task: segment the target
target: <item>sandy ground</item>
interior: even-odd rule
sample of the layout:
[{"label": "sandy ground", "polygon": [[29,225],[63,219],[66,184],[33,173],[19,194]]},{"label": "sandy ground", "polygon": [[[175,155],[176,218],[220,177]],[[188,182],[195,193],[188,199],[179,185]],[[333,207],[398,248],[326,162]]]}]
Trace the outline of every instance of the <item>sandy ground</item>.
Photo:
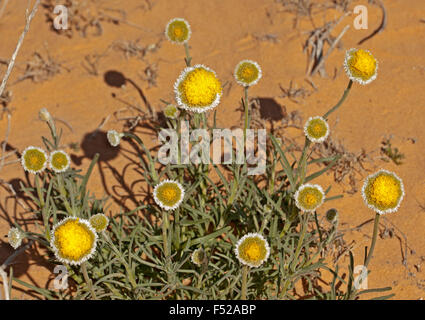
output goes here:
[{"label": "sandy ground", "polygon": [[[72,157],[74,167],[86,169],[94,153],[101,150],[101,160],[91,179],[90,188],[99,196],[106,194],[111,196],[111,210],[118,210],[118,199],[124,199],[120,204],[130,209],[145,197],[135,165],[128,165],[128,158],[135,158],[126,142],[117,152],[106,145],[105,132],[110,129],[123,130],[124,121],[117,121],[117,111],[128,109],[128,103],[147,111],[149,106],[158,112],[163,106],[159,99],[171,101],[173,97],[173,83],[184,67],[184,49],[162,40],[155,52],[147,52],[143,60],[136,57],[127,57],[117,49],[117,42],[139,40],[139,46],[157,45],[168,19],[182,16],[190,22],[193,32],[190,44],[194,63],[202,63],[214,69],[222,81],[231,83],[218,108],[218,125],[224,127],[240,126],[241,112],[239,106],[242,89],[233,82],[232,73],[237,62],[247,58],[257,61],[263,69],[263,78],[250,92],[250,96],[273,100],[276,114],[299,110],[303,118],[323,113],[339,99],[348,82],[341,66],[345,50],[354,47],[370,49],[379,61],[379,72],[377,80],[366,86],[355,85],[343,107],[331,117],[332,137],[343,142],[347,150],[358,154],[363,148],[374,161],[365,167],[372,172],[380,167],[396,172],[404,181],[406,195],[399,211],[382,219],[381,232],[370,267],[372,271],[368,280],[369,288],[392,286],[397,299],[417,299],[425,297],[425,276],[420,264],[425,260],[425,241],[422,232],[425,226],[425,186],[424,129],[425,25],[422,21],[425,5],[423,0],[383,0],[389,17],[385,30],[358,47],[356,43],[377,28],[381,20],[381,9],[361,0],[351,4],[366,4],[369,9],[369,30],[353,29],[353,16],[345,17],[332,33],[335,37],[347,25],[351,26],[342,39],[342,48],[333,50],[325,65],[328,77],[320,77],[317,73],[312,79],[317,87],[317,92],[305,81],[307,58],[302,46],[312,25],[308,19],[301,17],[294,29],[294,14],[282,11],[282,5],[272,0],[244,0],[210,1],[199,0],[169,1],[111,0],[90,8],[90,15],[106,14],[116,17],[122,17],[116,9],[125,10],[127,23],[101,20],[102,36],[95,36],[96,28],[88,28],[85,39],[75,31],[71,38],[53,31],[46,18],[47,10],[41,7],[21,48],[8,88],[14,95],[8,107],[12,110],[11,130],[7,146],[21,151],[28,145],[42,145],[40,135],[48,135],[47,127],[38,119],[39,108],[46,107],[55,117],[66,121],[73,129],[61,124],[64,131],[63,141]],[[16,0],[9,4],[0,19],[1,44],[0,57],[9,60],[24,26],[24,15],[27,1]],[[52,266],[45,263],[41,251],[31,249],[15,261],[14,272],[19,278],[42,287],[50,285],[53,278]],[[6,189],[0,186],[0,263],[14,251],[7,242],[6,236],[12,220],[22,224],[32,213],[20,207]],[[373,218],[373,212],[364,206],[360,192],[344,194],[344,198],[326,205],[321,214],[331,206],[339,209],[342,229],[354,228]],[[37,83],[30,78],[17,82],[25,73],[26,62],[32,59],[34,51],[61,64],[60,73]],[[345,239],[353,242],[356,264],[360,264],[365,244],[369,246],[373,223],[368,223],[359,229],[346,232]],[[406,156],[401,166],[380,160],[379,148],[384,137],[393,134],[392,144]],[[17,188],[20,180],[27,184],[28,179],[18,162],[4,167],[0,172],[0,177]],[[279,84],[286,88],[291,81],[312,93],[297,103],[283,96]],[[82,65],[86,55],[105,54],[98,60],[97,75],[89,74]],[[313,16],[316,27],[341,16],[341,11],[330,10]],[[325,185],[333,184],[332,195],[351,189],[348,185],[336,184],[330,174],[319,181]],[[137,127],[137,131],[151,148],[157,141],[149,128]],[[144,77],[146,68],[154,64],[157,68],[156,86],[150,86]],[[4,137],[8,122],[5,116],[0,121],[0,142]],[[14,291],[15,298],[33,298],[20,289]],[[364,171],[356,175],[359,186],[368,172]],[[265,41],[266,34],[274,35],[276,41]],[[91,135],[105,119],[104,127],[96,134]],[[287,133],[300,137],[302,132],[294,130]],[[6,65],[0,65],[0,75],[6,70]],[[68,146],[72,143],[78,147],[73,149]],[[120,116],[130,116],[124,112]]]}]

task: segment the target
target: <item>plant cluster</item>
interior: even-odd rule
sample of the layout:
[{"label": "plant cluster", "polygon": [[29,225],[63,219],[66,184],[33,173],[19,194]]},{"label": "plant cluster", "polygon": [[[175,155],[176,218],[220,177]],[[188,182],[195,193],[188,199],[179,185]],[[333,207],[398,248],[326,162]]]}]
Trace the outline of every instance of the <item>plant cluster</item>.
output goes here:
[{"label": "plant cluster", "polygon": [[[42,138],[45,148],[29,147],[22,154],[22,166],[34,176],[34,187],[21,187],[37,208],[35,212],[42,223],[35,232],[25,231],[18,225],[14,226],[9,235],[10,244],[17,249],[24,239],[37,241],[46,247],[49,261],[67,266],[71,287],[65,291],[37,288],[16,278],[12,279],[49,299],[291,299],[303,298],[324,299],[356,299],[363,293],[385,291],[389,288],[360,290],[354,280],[354,260],[351,251],[347,278],[340,274],[340,265],[329,265],[328,249],[335,243],[338,226],[338,213],[334,208],[323,214],[326,220],[318,218],[323,203],[341,198],[330,194],[331,187],[325,187],[313,182],[336,163],[338,156],[310,159],[313,146],[324,142],[332,132],[327,119],[342,105],[354,83],[368,84],[377,77],[377,61],[370,52],[362,49],[350,49],[347,53],[344,65],[350,82],[338,103],[321,116],[312,117],[304,124],[305,142],[301,153],[291,164],[287,145],[270,133],[266,151],[267,163],[265,173],[257,176],[248,175],[248,164],[182,164],[180,145],[178,163],[159,166],[157,157],[151,154],[142,139],[132,132],[109,131],[107,137],[112,148],[119,146],[123,140],[130,140],[140,147],[139,157],[142,177],[152,195],[130,212],[115,212],[107,217],[106,198],[98,199],[87,189],[87,183],[98,156],[94,157],[86,173],[73,169],[67,153],[59,149],[62,133],[57,130],[54,120],[45,108],[39,115],[50,128],[51,138]],[[189,123],[190,129],[206,128],[210,135],[217,126],[216,118],[223,89],[219,75],[211,68],[201,64],[192,64],[188,42],[192,33],[188,21],[179,18],[170,20],[164,33],[171,42],[183,46],[186,53],[185,66],[175,83],[175,103],[165,101],[164,111],[168,128],[180,132],[183,121]],[[364,266],[368,267],[376,243],[380,214],[397,211],[404,194],[403,183],[398,176],[384,169],[366,178],[362,192],[365,203],[376,212],[371,248],[365,252]],[[244,108],[244,142],[251,123],[249,89],[264,76],[259,63],[244,58],[234,69],[235,80],[243,89],[242,103]],[[327,163],[326,167],[310,174],[310,168],[319,163]],[[326,273],[329,279],[326,286],[318,286]]]}]

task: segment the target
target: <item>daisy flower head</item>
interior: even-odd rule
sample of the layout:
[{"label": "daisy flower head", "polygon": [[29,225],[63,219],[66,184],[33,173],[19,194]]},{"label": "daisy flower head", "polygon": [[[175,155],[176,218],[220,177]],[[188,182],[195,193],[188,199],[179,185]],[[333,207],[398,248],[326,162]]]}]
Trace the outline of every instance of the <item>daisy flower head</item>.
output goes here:
[{"label": "daisy flower head", "polygon": [[54,252],[57,259],[61,262],[75,265],[79,265],[93,256],[96,249],[97,241],[97,236],[96,231],[90,224],[89,220],[73,217],[68,217],[53,226],[51,233],[51,237],[50,244]]},{"label": "daisy flower head", "polygon": [[185,19],[179,18],[175,18],[171,20],[170,20],[167,25],[165,31],[166,38],[171,42],[175,44],[183,44],[187,42],[190,38],[191,36],[191,29],[189,24]]},{"label": "daisy flower head", "polygon": [[107,139],[111,146],[116,147],[120,144],[120,142],[121,138],[125,135],[123,133],[119,133],[115,130],[109,130],[107,133]]},{"label": "daisy flower head", "polygon": [[203,65],[198,64],[192,67],[186,67],[179,76],[174,85],[174,89],[176,96],[176,100],[179,106],[180,107],[189,111],[194,112],[201,113],[216,107],[219,104],[222,93],[222,88],[221,83],[217,77],[216,73],[211,69]]},{"label": "daisy flower head", "polygon": [[25,171],[35,174],[39,173],[45,170],[47,163],[48,158],[46,153],[43,149],[32,146],[28,146],[23,152],[21,158],[21,163]]},{"label": "daisy flower head", "polygon": [[206,254],[203,248],[201,247],[195,250],[194,250],[191,256],[191,260],[195,265],[199,266],[207,259]]},{"label": "daisy flower head", "polygon": [[270,253],[270,249],[269,245],[267,241],[261,234],[257,233],[248,233],[239,240],[236,245],[235,249],[235,253],[237,258],[242,264],[247,265],[251,267],[258,267],[262,265],[268,258]]},{"label": "daisy flower head", "polygon": [[167,179],[155,186],[153,193],[155,202],[162,208],[166,210],[174,210],[180,205],[183,200],[185,192],[181,184],[175,181]]},{"label": "daisy flower head", "polygon": [[49,161],[49,166],[53,171],[57,173],[64,172],[70,167],[70,159],[69,155],[65,152],[61,150],[56,150],[50,154]]},{"label": "daisy flower head", "polygon": [[348,77],[352,80],[364,85],[369,83],[376,79],[377,75],[378,63],[370,51],[362,49],[349,49],[346,53],[344,64],[344,68]]},{"label": "daisy flower head", "polygon": [[395,173],[382,169],[377,172],[367,177],[362,188],[362,196],[367,206],[380,214],[383,214],[397,211],[404,196],[404,187],[402,181]]},{"label": "daisy flower head", "polygon": [[173,104],[168,104],[164,109],[164,115],[168,118],[172,119],[176,119],[178,115],[178,111],[177,107]]},{"label": "daisy flower head", "polygon": [[304,127],[304,132],[307,138],[311,141],[315,143],[320,143],[324,141],[325,141],[329,134],[329,126],[326,120],[319,116],[315,116],[317,117],[310,117],[307,121]]},{"label": "daisy flower head", "polygon": [[8,241],[11,246],[15,249],[16,249],[21,245],[22,241],[25,236],[18,228],[14,227],[12,229],[11,227],[8,233]]},{"label": "daisy flower head", "polygon": [[262,71],[258,63],[251,60],[241,60],[237,65],[234,72],[234,76],[238,84],[245,87],[254,85],[258,83],[262,76]]},{"label": "daisy flower head", "polygon": [[101,232],[105,230],[107,228],[109,221],[108,217],[105,214],[99,213],[90,217],[89,221],[91,226],[97,231],[95,232]]},{"label": "daisy flower head", "polygon": [[325,196],[324,192],[321,186],[316,184],[304,184],[299,187],[294,196],[296,205],[300,210],[307,212],[312,212],[314,211],[323,204]]}]

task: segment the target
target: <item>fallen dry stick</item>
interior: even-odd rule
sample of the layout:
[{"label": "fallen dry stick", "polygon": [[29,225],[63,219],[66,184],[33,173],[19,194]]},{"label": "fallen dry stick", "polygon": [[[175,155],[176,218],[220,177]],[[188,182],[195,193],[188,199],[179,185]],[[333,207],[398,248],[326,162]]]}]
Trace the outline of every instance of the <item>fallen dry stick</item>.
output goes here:
[{"label": "fallen dry stick", "polygon": [[[26,10],[26,24],[24,29],[19,39],[16,47],[9,62],[7,70],[3,78],[2,82],[0,86],[0,97],[3,93],[10,75],[13,69],[17,55],[19,51],[25,37],[30,28],[30,24],[36,13],[41,0],[37,0],[32,9],[31,13],[28,16],[28,7]],[[3,280],[3,286],[5,294],[5,299],[8,300],[10,299],[9,293],[8,280],[8,276],[5,270],[4,270],[8,263],[9,263],[20,253],[30,244],[28,244],[22,248],[11,256],[6,261],[0,268],[0,274]]]},{"label": "fallen dry stick", "polygon": [[26,10],[26,24],[24,29],[19,39],[16,47],[14,52],[13,53],[9,63],[8,67],[1,84],[0,87],[0,96],[2,95],[5,88],[10,75],[14,66],[16,58],[22,44],[25,37],[25,36],[29,30],[31,22],[34,17],[36,13],[41,0],[37,0],[30,14],[28,16],[28,7]]}]

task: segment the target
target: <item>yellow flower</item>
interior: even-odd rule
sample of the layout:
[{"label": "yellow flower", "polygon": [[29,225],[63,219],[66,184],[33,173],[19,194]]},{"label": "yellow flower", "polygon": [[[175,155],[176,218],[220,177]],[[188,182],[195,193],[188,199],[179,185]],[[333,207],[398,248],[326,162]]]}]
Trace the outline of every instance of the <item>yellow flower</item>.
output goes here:
[{"label": "yellow flower", "polygon": [[70,159],[69,155],[65,152],[61,150],[57,150],[57,151],[52,152],[49,158],[49,167],[54,171],[57,173],[66,171],[69,168],[70,164]]},{"label": "yellow flower", "polygon": [[15,249],[16,249],[21,245],[22,241],[25,236],[18,228],[14,227],[12,229],[11,227],[8,233],[8,241],[11,246]]},{"label": "yellow flower", "polygon": [[179,106],[189,111],[201,113],[216,107],[219,103],[222,92],[221,84],[217,77],[215,72],[207,67],[199,64],[192,67],[185,68],[175,83],[174,88],[176,96],[176,100]]},{"label": "yellow flower", "polygon": [[364,85],[369,83],[376,79],[378,66],[378,62],[374,57],[368,50],[360,49],[351,49],[346,52],[346,55],[344,65],[345,70],[348,76],[352,81],[356,81]]},{"label": "yellow flower", "polygon": [[25,171],[30,172],[34,174],[42,172],[46,167],[47,161],[47,155],[43,149],[37,147],[31,146],[29,146],[23,151],[21,159],[21,163]]},{"label": "yellow flower", "polygon": [[241,60],[237,65],[234,72],[234,76],[238,84],[245,86],[250,86],[255,85],[259,81],[262,76],[262,72],[260,67],[258,63],[251,60]]},{"label": "yellow flower", "polygon": [[299,209],[308,212],[314,212],[317,208],[321,206],[324,201],[325,195],[321,186],[312,184],[304,184],[299,187],[294,196],[296,205]]},{"label": "yellow flower", "polygon": [[178,110],[176,106],[174,104],[170,104],[166,106],[164,110],[164,115],[168,118],[172,119],[176,119],[178,114]]},{"label": "yellow flower", "polygon": [[270,253],[270,248],[267,241],[261,234],[255,233],[248,233],[239,240],[236,245],[235,249],[235,253],[237,258],[242,264],[247,265],[251,267],[258,267],[262,265],[268,258]]},{"label": "yellow flower", "polygon": [[202,247],[201,247],[192,252],[191,259],[193,263],[199,266],[207,259],[206,254]]},{"label": "yellow flower", "polygon": [[401,179],[395,174],[386,170],[382,169],[377,172],[367,177],[362,189],[362,196],[367,206],[380,214],[383,214],[397,211],[404,196],[404,187]]},{"label": "yellow flower", "polygon": [[305,134],[309,140],[316,143],[320,143],[324,141],[328,137],[329,133],[329,128],[328,124],[326,120],[319,116],[315,116],[317,117],[310,117],[306,123],[304,127],[304,130]]},{"label": "yellow flower", "polygon": [[54,252],[57,259],[62,262],[71,264],[78,265],[92,257],[96,249],[97,241],[97,236],[96,232],[87,220],[73,217],[68,217],[54,226],[51,232],[51,237],[50,244]]},{"label": "yellow flower", "polygon": [[173,210],[177,208],[183,200],[185,191],[181,184],[175,181],[169,180],[167,179],[158,184],[154,189],[153,193],[155,202],[162,208],[166,210]]},{"label": "yellow flower", "polygon": [[102,232],[102,231],[106,230],[107,226],[108,226],[109,220],[107,216],[101,213],[99,213],[90,217],[89,221],[91,226],[98,232]]},{"label": "yellow flower", "polygon": [[168,40],[173,43],[178,44],[183,44],[187,42],[190,38],[191,34],[191,29],[189,24],[185,19],[179,18],[175,18],[171,20],[170,20],[167,25],[165,30],[165,34]]}]

